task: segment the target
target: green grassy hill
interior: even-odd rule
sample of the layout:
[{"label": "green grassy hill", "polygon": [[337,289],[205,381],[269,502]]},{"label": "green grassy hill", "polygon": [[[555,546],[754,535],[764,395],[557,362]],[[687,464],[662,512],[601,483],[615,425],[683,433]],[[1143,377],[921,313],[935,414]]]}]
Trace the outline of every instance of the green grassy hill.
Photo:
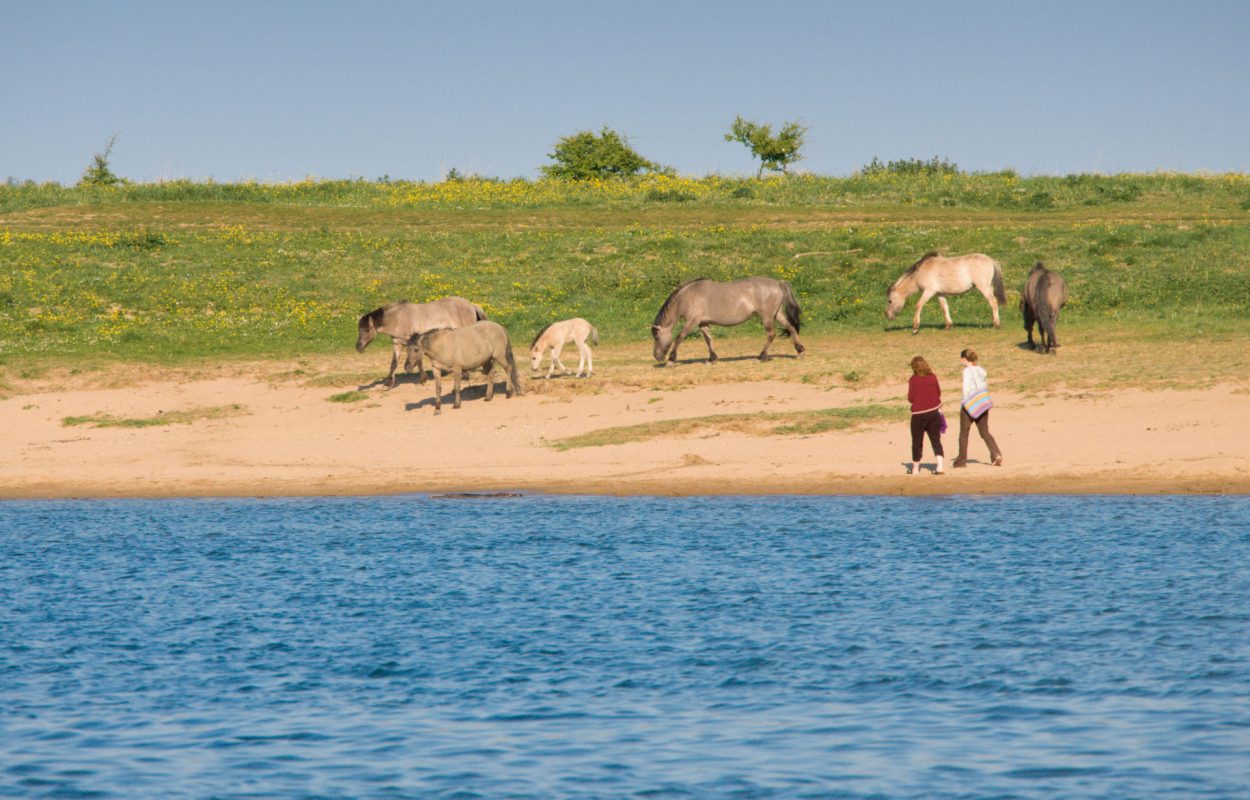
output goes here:
[{"label": "green grassy hill", "polygon": [[[393,299],[427,300],[454,293],[473,299],[524,341],[550,320],[577,315],[591,319],[607,339],[642,340],[659,304],[678,281],[698,276],[726,279],[762,273],[792,281],[803,305],[805,329],[821,333],[882,331],[886,287],[921,254],[933,248],[944,253],[985,252],[1002,262],[1010,294],[1003,326],[1019,328],[1016,293],[1033,261],[1041,259],[1068,279],[1072,295],[1064,326],[1135,325],[1188,337],[1207,326],[1237,331],[1250,307],[1250,175],[1136,175],[1021,178],[1009,172],[989,175],[814,177],[763,180],[656,178],[590,184],[475,180],[430,184],[329,181],[279,185],[176,182],[95,190],[33,185],[0,186],[0,358],[21,360],[102,355],[117,359],[177,363],[193,359],[277,356],[349,350],[360,314]],[[951,303],[957,323],[987,325],[990,315],[981,297],[970,294]],[[941,314],[934,303],[925,320],[937,326]],[[910,306],[890,327],[909,326]]]}]

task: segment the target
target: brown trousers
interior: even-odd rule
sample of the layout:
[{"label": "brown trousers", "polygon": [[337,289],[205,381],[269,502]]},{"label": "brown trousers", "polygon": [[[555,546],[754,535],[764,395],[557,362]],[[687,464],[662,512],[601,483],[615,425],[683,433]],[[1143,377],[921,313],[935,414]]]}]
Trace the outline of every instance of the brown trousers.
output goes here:
[{"label": "brown trousers", "polygon": [[975,425],[980,436],[989,449],[991,461],[994,461],[1001,457],[1001,453],[995,440],[989,430],[988,418],[991,412],[987,411],[974,421],[965,409],[961,405],[960,416],[959,449],[954,465],[962,465],[966,463],[968,454],[968,449],[971,427]]},{"label": "brown trousers", "polygon": [[918,462],[922,459],[923,437],[927,434],[935,456],[942,456],[944,453],[940,439],[941,415],[939,409],[912,415],[910,428],[912,443],[912,462]]}]

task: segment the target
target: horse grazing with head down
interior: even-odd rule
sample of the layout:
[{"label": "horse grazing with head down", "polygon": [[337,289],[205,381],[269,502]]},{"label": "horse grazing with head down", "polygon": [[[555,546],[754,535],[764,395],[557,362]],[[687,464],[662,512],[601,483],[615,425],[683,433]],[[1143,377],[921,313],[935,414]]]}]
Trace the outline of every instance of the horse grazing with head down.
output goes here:
[{"label": "horse grazing with head down", "polygon": [[[505,329],[496,322],[480,321],[461,328],[432,330],[415,336],[413,341],[418,358],[428,355],[432,361],[445,366],[454,373],[454,408],[460,409],[462,379],[468,370],[482,368],[486,377],[485,401],[493,399],[494,385],[491,375],[496,365],[504,371],[506,396],[520,395],[522,391],[509,337]],[[435,383],[435,413],[441,412],[441,371],[436,366],[433,372]]]},{"label": "horse grazing with head down", "polygon": [[954,327],[946,297],[965,293],[975,288],[983,295],[991,308],[994,328],[1000,328],[999,305],[1006,302],[1001,266],[997,261],[983,254],[977,253],[953,257],[942,257],[935,250],[925,254],[888,288],[886,318],[892,321],[905,304],[909,296],[917,291],[922,293],[917,302],[912,326],[913,334],[919,331],[921,309],[929,299],[936,295],[945,318],[946,330]]},{"label": "horse grazing with head down", "polygon": [[1038,328],[1042,352],[1053,354],[1058,345],[1055,330],[1060,310],[1066,302],[1068,295],[1066,283],[1061,276],[1045,268],[1042,262],[1038,261],[1028,276],[1021,294],[1021,310],[1030,348],[1037,349],[1033,336],[1033,327],[1036,322]]},{"label": "horse grazing with head down", "polygon": [[[697,327],[703,336],[708,348],[710,362],[718,361],[708,329],[708,325],[735,326],[756,315],[760,317],[768,339],[758,358],[763,361],[769,359],[768,350],[776,335],[775,324],[779,324],[792,339],[797,353],[801,356],[806,351],[798,337],[801,324],[801,311],[792,288],[788,282],[766,277],[752,277],[729,282],[700,279],[685,282],[675,289],[663,303],[651,327],[654,343],[654,357],[657,362],[676,362],[679,343]],[[673,329],[679,320],[685,321],[680,333],[674,337]]]},{"label": "horse grazing with head down", "polygon": [[389,388],[395,386],[395,374],[401,349],[408,347],[405,369],[411,371],[414,365],[418,368],[418,381],[425,382],[421,359],[415,358],[411,340],[413,336],[437,328],[459,328],[487,318],[482,309],[464,298],[452,296],[426,303],[411,303],[405,300],[388,304],[363,315],[358,322],[357,352],[362,352],[379,332],[392,336],[393,355],[386,383]]},{"label": "horse grazing with head down", "polygon": [[566,343],[572,341],[577,347],[580,355],[577,377],[581,377],[584,371],[587,377],[593,376],[593,358],[591,349],[586,343],[588,337],[596,346],[600,343],[597,329],[583,318],[573,318],[551,323],[542,329],[532,341],[530,351],[532,372],[540,368],[544,353],[550,350],[550,363],[546,377],[550,378],[557,365],[566,374],[571,371],[560,361],[560,353]]}]

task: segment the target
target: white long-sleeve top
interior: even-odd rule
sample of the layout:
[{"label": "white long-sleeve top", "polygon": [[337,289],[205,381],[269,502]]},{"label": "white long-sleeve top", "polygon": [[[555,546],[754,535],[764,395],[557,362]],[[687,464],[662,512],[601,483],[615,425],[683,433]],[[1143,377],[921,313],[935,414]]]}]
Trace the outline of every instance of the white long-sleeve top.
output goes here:
[{"label": "white long-sleeve top", "polygon": [[986,371],[978,365],[965,366],[962,372],[963,392],[963,397],[967,397],[976,391],[988,389],[987,376]]}]

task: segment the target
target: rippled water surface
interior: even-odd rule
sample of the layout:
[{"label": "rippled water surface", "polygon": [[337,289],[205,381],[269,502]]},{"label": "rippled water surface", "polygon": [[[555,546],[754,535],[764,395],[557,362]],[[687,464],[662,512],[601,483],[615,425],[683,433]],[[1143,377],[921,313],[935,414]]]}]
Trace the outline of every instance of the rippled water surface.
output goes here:
[{"label": "rippled water surface", "polygon": [[0,503],[0,797],[1088,797],[1250,797],[1250,500],[1223,498],[524,498],[483,500],[375,499]]}]

